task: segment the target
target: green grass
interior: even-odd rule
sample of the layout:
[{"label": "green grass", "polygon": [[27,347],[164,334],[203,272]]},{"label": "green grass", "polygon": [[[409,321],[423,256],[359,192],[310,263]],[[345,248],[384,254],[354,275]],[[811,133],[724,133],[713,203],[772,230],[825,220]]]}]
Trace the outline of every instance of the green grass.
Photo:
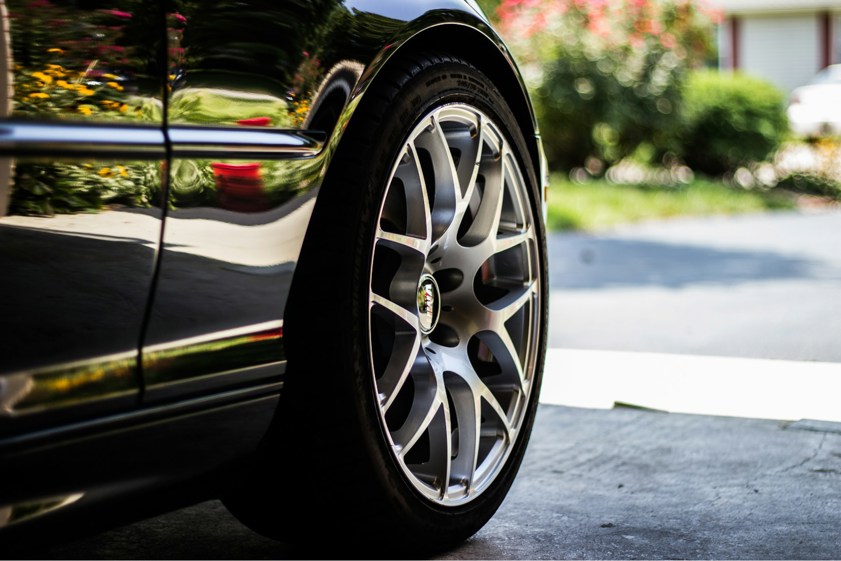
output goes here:
[{"label": "green grass", "polygon": [[677,217],[748,213],[794,208],[795,204],[791,197],[781,193],[771,192],[747,191],[729,187],[721,183],[698,179],[688,185],[676,187],[655,187],[640,185],[620,185],[601,180],[595,180],[582,184],[573,183],[560,174],[553,174],[551,178],[548,207],[548,228],[555,230],[594,230],[625,223]]}]

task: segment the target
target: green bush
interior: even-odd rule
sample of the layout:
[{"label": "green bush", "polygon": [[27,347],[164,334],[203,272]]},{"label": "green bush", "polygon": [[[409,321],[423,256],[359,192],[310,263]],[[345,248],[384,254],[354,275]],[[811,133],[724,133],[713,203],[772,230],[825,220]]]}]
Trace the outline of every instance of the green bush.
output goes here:
[{"label": "green bush", "polygon": [[762,80],[738,74],[721,73],[713,71],[703,71],[692,74],[684,87],[681,117],[682,126],[677,138],[675,150],[692,169],[713,176],[717,176],[751,163],[764,161],[777,150],[788,132],[788,124],[784,109],[784,95],[772,85]]},{"label": "green bush", "polygon": [[783,178],[778,182],[777,187],[796,192],[829,197],[839,200],[841,200],[841,183],[834,179],[818,173],[810,172],[793,172]]},{"label": "green bush", "polygon": [[533,96],[550,165],[564,170],[583,165],[591,157],[612,164],[633,153],[644,143],[651,147],[648,152],[655,157],[664,153],[673,134],[680,103],[681,86],[690,69],[706,60],[712,54],[712,30],[716,15],[694,0],[614,0],[610,2],[573,0],[503,0],[496,12],[500,29],[516,54]]}]

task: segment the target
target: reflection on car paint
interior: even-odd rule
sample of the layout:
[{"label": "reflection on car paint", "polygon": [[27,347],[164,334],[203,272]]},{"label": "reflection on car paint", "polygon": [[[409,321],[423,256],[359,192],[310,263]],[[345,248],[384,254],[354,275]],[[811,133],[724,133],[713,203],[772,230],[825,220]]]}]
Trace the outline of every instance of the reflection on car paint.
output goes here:
[{"label": "reflection on car paint", "polygon": [[0,505],[0,528],[12,525],[34,517],[40,516],[56,510],[73,504],[83,497],[85,493],[73,493],[52,497],[28,501],[24,501],[9,505]]},{"label": "reflection on car paint", "polygon": [[[282,317],[292,277],[315,200],[321,165],[318,157],[301,160],[218,161],[174,160],[170,203],[155,301],[150,316],[143,356],[147,400],[158,399],[158,386],[205,377],[213,371],[229,373],[230,383],[246,379],[238,369],[276,364],[268,375],[282,374],[283,347],[281,330],[266,338],[266,324]],[[227,354],[197,352],[207,345],[206,341],[225,345]],[[190,169],[189,192],[178,184],[176,170]],[[181,346],[189,352],[177,354],[177,361],[163,359]],[[196,385],[182,385],[184,393],[196,391]],[[195,337],[209,337],[196,344]],[[233,340],[228,333],[235,329]],[[169,388],[167,395],[178,389]]]},{"label": "reflection on car paint", "polygon": [[[0,103],[0,116],[18,121],[4,127],[4,148],[18,157],[0,158],[0,271],[15,273],[0,275],[0,333],[0,413],[2,429],[38,427],[38,413],[62,411],[77,418],[116,411],[135,404],[140,393],[137,343],[152,281],[163,216],[162,174],[165,155],[161,125],[163,121],[163,85],[158,67],[164,33],[155,33],[160,13],[158,4],[139,0],[121,0],[117,10],[112,3],[51,1],[5,0],[0,3],[4,16],[1,53],[8,72],[0,72],[0,91],[10,93]],[[83,129],[81,125],[92,124],[148,127],[122,137],[119,129]],[[93,159],[92,154],[102,148],[127,155],[116,159]],[[100,144],[117,140],[116,148]]]},{"label": "reflection on car paint", "polygon": [[[145,339],[143,362],[147,401],[208,389],[199,382],[214,372],[229,372],[230,384],[247,379],[241,370],[275,364],[261,375],[276,375],[282,371],[282,331],[266,340],[264,325],[282,317],[293,274],[327,159],[322,142],[338,120],[362,72],[361,63],[343,58],[350,53],[325,52],[335,45],[323,39],[349,20],[351,13],[336,0],[316,2],[253,2],[245,12],[237,2],[219,1],[196,4],[176,1],[167,3],[168,47],[168,118],[173,157],[169,177],[168,214],[156,294]],[[193,126],[192,137],[201,138],[199,127],[229,127],[230,137],[214,137],[206,155],[189,157],[199,147],[178,127]],[[275,151],[264,138],[264,154],[220,150],[225,144],[238,146],[258,131],[263,134],[279,131]],[[207,353],[194,352],[210,345],[224,344],[228,358],[214,364]],[[297,134],[294,129],[314,131]],[[175,351],[184,346],[190,352]]]},{"label": "reflection on car paint", "polygon": [[286,357],[282,343],[283,331],[282,321],[278,320],[249,326],[154,346],[146,347],[143,358],[143,370],[147,373],[146,382],[150,399],[156,399],[187,391],[206,392],[231,383],[227,378],[236,375],[236,384],[251,383],[257,380],[269,381],[278,378],[284,371]]},{"label": "reflection on car paint", "polygon": [[112,3],[88,2],[89,9],[81,9],[71,2],[34,2],[27,0],[6,0],[10,25],[12,66],[14,77],[13,116],[41,119],[162,122],[162,85],[156,76],[156,55],[161,39],[149,30],[158,28],[158,7],[153,3],[140,0],[122,0],[123,10],[112,9]]},{"label": "reflection on car paint", "polygon": [[162,162],[110,161],[50,162],[23,158],[15,162],[8,216],[0,217],[0,270],[15,273],[0,275],[0,304],[5,312],[0,317],[0,354],[4,357],[0,367],[0,401],[7,414],[21,414],[98,402],[90,414],[116,410],[123,406],[126,395],[138,396],[137,342],[150,288],[160,235],[159,178]]},{"label": "reflection on car paint", "polygon": [[[136,391],[136,368],[137,354],[135,350],[123,353],[95,359],[18,373],[8,374],[0,377],[0,419],[7,417],[14,417],[105,399],[111,399],[132,394]],[[0,424],[0,433],[5,432]]]}]

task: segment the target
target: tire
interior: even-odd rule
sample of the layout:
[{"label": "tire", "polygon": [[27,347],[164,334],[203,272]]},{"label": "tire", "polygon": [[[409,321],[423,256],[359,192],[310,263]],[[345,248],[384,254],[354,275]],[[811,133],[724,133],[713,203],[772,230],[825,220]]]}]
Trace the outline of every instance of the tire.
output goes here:
[{"label": "tire", "polygon": [[329,531],[345,556],[349,546],[367,552],[420,555],[449,547],[478,531],[496,511],[512,483],[524,455],[537,406],[545,348],[547,293],[544,231],[541,222],[539,183],[523,137],[509,107],[489,78],[461,59],[433,54],[405,57],[380,74],[364,97],[339,146],[318,199],[284,316],[289,368],[277,417],[264,443],[257,470],[225,502],[238,518],[263,535],[298,543]]}]

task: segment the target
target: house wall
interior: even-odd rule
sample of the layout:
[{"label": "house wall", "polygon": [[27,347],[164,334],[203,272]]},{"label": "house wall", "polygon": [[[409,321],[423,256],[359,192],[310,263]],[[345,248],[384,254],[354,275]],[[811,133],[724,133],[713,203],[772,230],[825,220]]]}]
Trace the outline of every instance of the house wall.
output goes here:
[{"label": "house wall", "polygon": [[796,87],[808,82],[815,73],[828,64],[841,63],[841,0],[712,0],[712,4],[723,10],[726,17],[719,30],[719,66],[723,69],[736,69],[768,80],[787,93]]},{"label": "house wall", "polygon": [[740,18],[738,39],[739,69],[747,73],[761,77],[773,83],[783,91],[788,92],[809,81],[822,66],[821,30],[820,19],[817,14],[790,14],[779,16],[749,16]]},{"label": "house wall", "polygon": [[833,51],[833,58],[832,63],[834,64],[841,63],[841,14],[836,14],[833,18],[833,34],[832,41],[834,46]]}]

